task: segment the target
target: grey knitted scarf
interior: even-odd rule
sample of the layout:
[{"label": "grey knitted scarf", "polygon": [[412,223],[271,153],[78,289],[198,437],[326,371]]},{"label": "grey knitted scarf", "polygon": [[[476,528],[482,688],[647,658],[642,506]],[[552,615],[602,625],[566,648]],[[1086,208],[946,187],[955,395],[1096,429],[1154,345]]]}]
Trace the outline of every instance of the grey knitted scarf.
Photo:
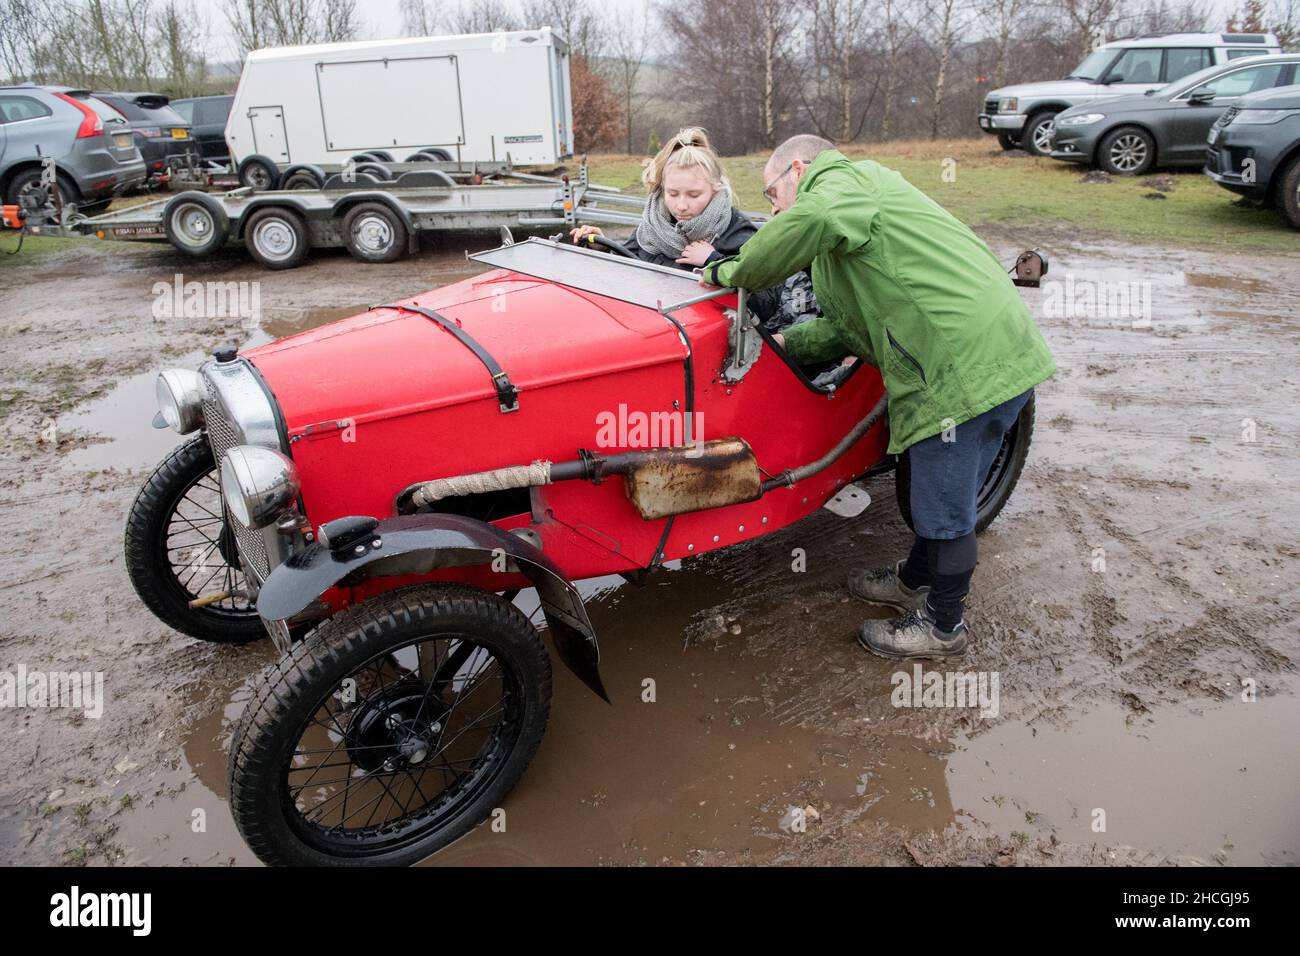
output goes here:
[{"label": "grey knitted scarf", "polygon": [[656,189],[649,197],[643,218],[636,230],[636,241],[641,248],[655,254],[678,258],[688,243],[699,240],[712,242],[725,231],[732,218],[732,198],[728,189],[719,189],[705,208],[699,215],[684,222],[675,221],[667,210],[661,189]]}]

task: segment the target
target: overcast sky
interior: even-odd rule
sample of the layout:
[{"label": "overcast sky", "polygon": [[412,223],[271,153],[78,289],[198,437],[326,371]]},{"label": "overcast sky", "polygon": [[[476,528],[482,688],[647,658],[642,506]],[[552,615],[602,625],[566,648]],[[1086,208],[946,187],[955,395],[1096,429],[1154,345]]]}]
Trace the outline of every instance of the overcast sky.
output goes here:
[{"label": "overcast sky", "polygon": [[[394,38],[402,35],[402,20],[400,12],[400,0],[358,0],[358,11],[366,27],[361,31],[361,38],[374,39]],[[235,58],[234,46],[225,16],[226,0],[195,0],[200,10],[206,13],[210,29],[212,57],[218,60],[231,60]],[[1226,16],[1226,11],[1244,6],[1244,0],[1211,0],[1211,8],[1219,12],[1218,22],[1211,24],[1214,29],[1221,28]],[[647,0],[598,0],[602,6],[635,9],[648,5]],[[703,14],[707,9],[707,0],[694,0]],[[523,8],[519,0],[506,0],[517,9]],[[438,6],[454,4],[457,0],[439,0]]]}]

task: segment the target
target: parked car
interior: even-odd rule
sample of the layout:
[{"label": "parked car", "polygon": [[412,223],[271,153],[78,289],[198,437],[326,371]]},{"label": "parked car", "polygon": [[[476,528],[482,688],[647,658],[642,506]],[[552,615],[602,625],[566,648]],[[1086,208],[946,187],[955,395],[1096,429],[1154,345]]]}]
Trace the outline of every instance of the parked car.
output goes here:
[{"label": "parked car", "polygon": [[1199,166],[1204,165],[1206,136],[1219,116],[1246,94],[1294,83],[1300,54],[1282,54],[1241,60],[1200,71],[1148,95],[1116,97],[1065,110],[1056,115],[1050,157],[1069,162],[1094,164],[1112,174],[1138,175],[1154,167]]},{"label": "parked car", "polygon": [[1282,52],[1277,40],[1272,34],[1228,34],[1189,33],[1164,36],[1148,36],[1108,42],[1091,53],[1063,80],[1019,84],[990,91],[978,119],[981,130],[998,136],[1002,149],[1020,147],[1037,156],[1049,154],[1054,117],[1063,110],[1112,96],[1147,92],[1206,68],[1241,58]]},{"label": "parked car", "polygon": [[1237,105],[1227,110],[1213,126],[1207,139],[1208,149],[1204,172],[1226,189],[1253,199],[1277,205],[1293,227],[1300,229],[1300,84],[1283,88],[1263,91],[1242,98]]},{"label": "parked car", "polygon": [[[169,626],[203,639],[241,643],[269,633],[284,656],[255,689],[230,745],[230,807],[246,843],[268,864],[413,864],[468,832],[502,802],[538,748],[550,709],[551,667],[535,626],[512,600],[531,586],[559,659],[603,698],[597,639],[573,580],[617,573],[637,583],[662,563],[766,536],[828,506],[839,515],[858,515],[871,499],[854,479],[891,470],[882,376],[861,360],[833,390],[816,386],[761,327],[752,326],[734,289],[703,293],[691,273],[531,238],[472,257],[495,270],[245,352],[223,346],[196,371],[174,368],[159,376],[159,424],[193,436],[168,456],[146,482],[129,512],[125,550],[128,573],[143,602]],[[1007,502],[1028,454],[1034,413],[1031,399],[992,465],[978,496],[977,531],[986,528]],[[897,462],[898,506],[910,521],[906,455]]]},{"label": "parked car", "polygon": [[145,160],[151,182],[159,180],[174,163],[187,164],[198,161],[198,152],[192,137],[189,123],[170,107],[168,98],[163,94],[131,92],[102,92],[96,91],[94,95],[122,114],[135,138],[136,144]]},{"label": "parked car", "polygon": [[75,203],[84,208],[106,205],[115,196],[145,180],[145,164],[122,118],[105,104],[83,92],[26,85],[0,87],[0,193],[8,204],[19,204],[42,187],[42,162],[52,158],[56,168],[55,187],[63,203]]},{"label": "parked car", "polygon": [[230,95],[222,95],[171,100],[170,105],[190,127],[201,161],[225,164],[230,163],[230,152],[225,139],[225,131],[234,96]]}]

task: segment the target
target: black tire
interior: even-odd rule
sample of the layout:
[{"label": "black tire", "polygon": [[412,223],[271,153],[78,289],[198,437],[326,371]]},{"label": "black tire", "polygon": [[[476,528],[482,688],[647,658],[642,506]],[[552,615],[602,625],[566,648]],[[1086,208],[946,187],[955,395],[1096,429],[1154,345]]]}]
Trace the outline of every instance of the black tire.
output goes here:
[{"label": "black tire", "polygon": [[1000,146],[1004,151],[1020,148],[1020,139],[1012,133],[1007,131],[999,131],[997,134],[997,139]]},{"label": "black tire", "polygon": [[343,235],[345,247],[354,258],[364,263],[387,263],[396,261],[404,256],[408,251],[409,233],[401,217],[384,203],[375,202],[358,204],[349,209],[343,218]]},{"label": "black tire", "polygon": [[1046,156],[1051,151],[1047,144],[1054,129],[1054,120],[1056,112],[1042,111],[1029,117],[1019,139],[1021,147],[1033,156]]},{"label": "black tire", "polygon": [[422,154],[428,156],[434,161],[449,162],[452,160],[451,154],[445,149],[434,147],[429,147],[418,151]]},{"label": "black tire", "polygon": [[280,190],[313,190],[321,188],[325,180],[324,172],[316,168],[299,167],[288,171],[279,185]]},{"label": "black tire", "polygon": [[424,151],[419,151],[408,156],[405,161],[408,163],[431,162],[436,161],[434,156]]},{"label": "black tire", "polygon": [[1096,159],[1098,166],[1109,174],[1131,176],[1142,175],[1154,166],[1156,159],[1156,143],[1153,136],[1146,130],[1136,126],[1124,126],[1110,132],[1103,137],[1097,148]]},{"label": "black tire", "polygon": [[305,262],[310,250],[309,234],[303,217],[295,211],[284,207],[269,207],[256,210],[250,214],[243,228],[244,243],[250,254],[265,268],[276,270],[295,268]]},{"label": "black tire", "polygon": [[353,155],[347,162],[354,164],[358,164],[368,162],[380,162],[379,157],[372,153],[367,152]]},{"label": "black tire", "polygon": [[357,176],[364,175],[369,175],[375,177],[377,181],[383,182],[392,179],[391,171],[383,165],[377,162],[363,162],[356,165],[354,171]]},{"label": "black tire", "polygon": [[[41,185],[42,173],[38,167],[21,171],[11,179],[6,190],[6,204],[21,205],[24,196],[37,191],[49,196],[48,190]],[[56,176],[56,187],[64,204],[81,203],[81,192],[72,179],[60,171]]]},{"label": "black tire", "polygon": [[212,197],[202,192],[188,191],[179,194],[168,201],[163,211],[162,222],[165,235],[172,246],[186,255],[197,258],[205,257],[224,246],[230,235],[229,217],[222,205]]},{"label": "black tire", "polygon": [[251,188],[255,191],[274,191],[278,186],[280,175],[279,170],[275,163],[268,158],[258,155],[254,155],[245,158],[239,165],[237,170],[238,180],[242,186]]},{"label": "black tire", "polygon": [[388,151],[373,150],[368,153],[381,163],[394,163],[394,158]]},{"label": "black tire", "polygon": [[[1035,396],[1031,395],[1006,437],[977,495],[975,534],[982,533],[997,516],[1008,501],[1022,473],[1032,439],[1035,416]],[[905,451],[899,458],[895,474],[896,498],[901,515],[908,528],[914,531],[910,502],[910,459]]]},{"label": "black tire", "polygon": [[1276,200],[1289,224],[1296,229],[1300,229],[1300,156],[1295,156],[1277,177],[1278,184]]},{"label": "black tire", "polygon": [[188,602],[206,591],[227,590],[243,587],[244,577],[234,558],[233,542],[221,508],[216,466],[207,439],[200,434],[174,449],[158,466],[136,496],[129,512],[125,533],[125,568],[136,592],[148,609],[171,628],[196,638],[219,643],[242,644],[268,636],[251,602],[234,598],[198,609],[189,609]]},{"label": "black tire", "polygon": [[[510,792],[534,757],[550,715],[551,663],[535,628],[515,606],[493,593],[460,585],[430,584],[398,589],[356,606],[321,626],[268,670],[233,733],[229,766],[230,807],[241,836],[259,858],[270,865],[412,865],[457,840],[486,818]],[[478,719],[444,743],[459,703],[461,721],[475,712],[465,702],[483,686],[493,662],[500,675],[502,715],[478,749],[461,760],[469,745],[447,758],[448,748],[483,719]],[[387,798],[382,791],[350,814],[336,802],[340,785],[345,806],[355,785],[357,802],[376,778],[399,816],[371,824]],[[454,778],[430,799],[422,786],[433,763],[427,752],[434,747],[446,766],[428,786]],[[326,753],[319,763],[334,768],[322,782],[305,759],[314,753]],[[419,642],[446,642],[447,656],[426,658]],[[371,818],[343,833],[348,820],[372,805]],[[398,798],[408,784],[398,773],[410,778],[409,800],[424,800],[413,809]],[[334,747],[311,750],[311,736]],[[472,765],[459,776],[451,763]],[[350,702],[335,692],[346,688],[355,699]],[[385,684],[384,669],[396,675]],[[330,813],[343,817],[330,825]],[[383,777],[395,778],[391,790]],[[319,810],[318,822],[306,819]]]}]

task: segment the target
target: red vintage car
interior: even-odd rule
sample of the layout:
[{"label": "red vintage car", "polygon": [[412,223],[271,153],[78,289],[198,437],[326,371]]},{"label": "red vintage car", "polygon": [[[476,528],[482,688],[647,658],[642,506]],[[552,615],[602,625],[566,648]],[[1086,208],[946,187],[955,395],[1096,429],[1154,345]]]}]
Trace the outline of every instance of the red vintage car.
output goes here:
[{"label": "red vintage car", "polygon": [[[886,402],[878,370],[859,361],[836,389],[817,388],[751,317],[743,290],[704,291],[692,274],[554,241],[531,239],[472,256],[491,272],[242,353],[223,347],[197,371],[169,370],[158,377],[159,424],[193,436],[158,466],[133,504],[126,531],[127,566],[139,596],[164,622],[191,636],[233,644],[270,634],[283,656],[263,677],[234,734],[230,756],[230,804],[240,832],[258,857],[272,864],[410,864],[444,847],[485,819],[518,781],[540,743],[550,707],[551,664],[536,627],[513,601],[523,589],[534,588],[557,655],[586,685],[608,700],[599,675],[597,642],[574,580],[617,573],[636,583],[662,564],[774,532],[825,506],[853,515],[869,500],[855,479],[896,468],[900,503],[907,516],[907,464],[887,454]],[[1032,431],[1032,402],[1006,440],[979,496],[980,529],[1005,505],[1022,468]]]}]

